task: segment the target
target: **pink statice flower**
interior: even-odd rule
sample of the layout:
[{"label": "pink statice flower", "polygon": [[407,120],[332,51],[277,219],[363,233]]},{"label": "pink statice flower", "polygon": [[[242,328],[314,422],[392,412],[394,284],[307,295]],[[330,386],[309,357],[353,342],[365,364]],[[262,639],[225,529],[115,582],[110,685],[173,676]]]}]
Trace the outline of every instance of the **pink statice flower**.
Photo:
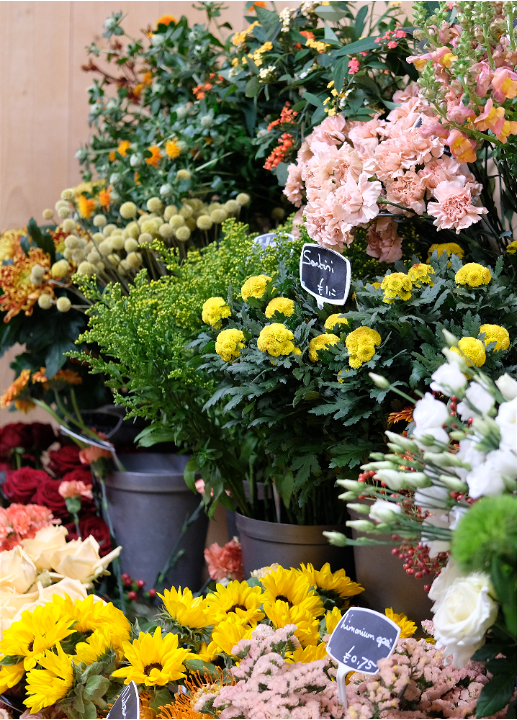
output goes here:
[{"label": "pink statice flower", "polygon": [[397,231],[397,223],[389,217],[377,217],[375,221],[369,226],[367,238],[369,242],[365,252],[370,256],[376,258],[381,262],[394,262],[402,258],[402,240]]},{"label": "pink statice flower", "polygon": [[470,184],[456,180],[442,182],[434,189],[434,196],[438,202],[429,202],[427,212],[435,218],[434,224],[439,230],[453,228],[458,232],[480,221],[482,215],[488,213],[485,207],[477,207],[472,204],[472,197]]},{"label": "pink statice flower", "polygon": [[92,484],[86,484],[82,481],[74,480],[69,481],[63,480],[60,484],[58,490],[59,494],[64,498],[81,497],[91,500],[93,499],[92,488]]},{"label": "pink statice flower", "polygon": [[244,580],[244,571],[242,561],[242,552],[240,543],[237,538],[234,538],[221,548],[218,543],[214,543],[208,548],[204,552],[205,559],[208,565],[209,574],[212,579],[218,581],[225,580],[236,580],[240,581]]}]

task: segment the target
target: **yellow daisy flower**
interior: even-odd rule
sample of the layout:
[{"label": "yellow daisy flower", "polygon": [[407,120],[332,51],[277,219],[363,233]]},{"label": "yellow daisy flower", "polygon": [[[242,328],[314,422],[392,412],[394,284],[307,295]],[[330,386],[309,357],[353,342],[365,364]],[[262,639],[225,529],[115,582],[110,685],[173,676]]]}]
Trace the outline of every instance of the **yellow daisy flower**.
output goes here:
[{"label": "yellow daisy flower", "polygon": [[403,613],[398,614],[394,613],[392,608],[385,608],[385,615],[399,626],[401,630],[400,639],[407,638],[411,638],[417,630],[416,624],[409,620],[405,614]]},{"label": "yellow daisy flower", "polygon": [[32,714],[52,705],[66,696],[73,683],[73,671],[71,658],[62,650],[60,643],[57,643],[57,654],[49,651],[39,658],[38,663],[42,668],[33,669],[28,673],[26,689],[28,696],[23,703],[30,709]]},{"label": "yellow daisy flower", "polygon": [[310,645],[304,648],[300,647],[291,653],[287,653],[285,658],[288,663],[294,663],[299,662],[306,663],[313,662],[317,660],[325,659],[327,656],[326,644],[321,642],[318,646]]},{"label": "yellow daisy flower", "polygon": [[247,624],[255,624],[264,618],[264,613],[259,609],[263,599],[262,589],[258,587],[250,587],[246,581],[241,582],[234,580],[227,585],[217,584],[215,593],[209,594],[206,599],[207,611],[210,619],[208,624],[215,626],[229,616],[235,614],[240,622]]},{"label": "yellow daisy flower", "polygon": [[347,575],[344,569],[340,569],[333,574],[329,563],[325,563],[319,572],[312,564],[301,564],[301,570],[297,571],[301,575],[307,578],[310,584],[317,587],[317,591],[323,594],[336,594],[341,598],[348,598],[363,592],[364,588],[359,584],[352,581]]},{"label": "yellow daisy flower", "polygon": [[264,602],[274,603],[278,600],[285,602],[290,607],[300,605],[314,616],[323,614],[323,604],[321,599],[314,590],[311,590],[311,584],[307,578],[300,574],[297,570],[292,568],[288,570],[282,567],[277,570],[269,574],[260,581],[265,589],[264,598]]},{"label": "yellow daisy flower", "polygon": [[2,694],[8,689],[13,687],[18,684],[23,677],[25,670],[23,661],[17,664],[9,666],[0,665],[0,694]]},{"label": "yellow daisy flower", "polygon": [[25,669],[29,670],[39,663],[45,652],[73,633],[72,625],[73,619],[52,602],[45,605],[37,607],[31,612],[25,610],[20,620],[14,623],[4,631],[3,638],[0,644],[0,652],[5,655],[15,655],[22,656]]},{"label": "yellow daisy flower", "polygon": [[89,665],[93,664],[109,650],[111,646],[111,640],[108,628],[99,628],[93,632],[86,642],[79,642],[76,646],[74,660],[76,664],[83,662]]},{"label": "yellow daisy flower", "polygon": [[206,610],[206,602],[202,597],[194,598],[191,590],[187,588],[183,591],[174,587],[169,590],[164,590],[164,595],[158,594],[160,598],[164,601],[165,608],[172,619],[181,626],[193,629],[198,629],[203,628],[210,624]]},{"label": "yellow daisy flower", "polygon": [[162,629],[158,626],[153,635],[141,632],[138,638],[131,643],[126,641],[123,645],[124,654],[129,664],[113,672],[111,676],[124,678],[124,684],[128,684],[132,681],[138,684],[143,684],[147,686],[163,686],[185,677],[185,668],[183,663],[187,660],[196,657],[190,650],[178,648],[178,636],[170,632],[162,637]]},{"label": "yellow daisy flower", "polygon": [[284,627],[287,625],[296,625],[295,634],[303,647],[310,645],[316,645],[320,642],[319,625],[317,618],[311,611],[304,607],[302,603],[291,606],[286,602],[282,600],[277,600],[274,602],[264,602],[264,609],[265,613],[276,629]]},{"label": "yellow daisy flower", "polygon": [[214,644],[221,651],[231,656],[234,647],[241,639],[250,639],[254,628],[249,625],[241,623],[238,619],[236,615],[231,615],[228,619],[219,623],[214,629],[212,633],[212,641],[210,645]]}]

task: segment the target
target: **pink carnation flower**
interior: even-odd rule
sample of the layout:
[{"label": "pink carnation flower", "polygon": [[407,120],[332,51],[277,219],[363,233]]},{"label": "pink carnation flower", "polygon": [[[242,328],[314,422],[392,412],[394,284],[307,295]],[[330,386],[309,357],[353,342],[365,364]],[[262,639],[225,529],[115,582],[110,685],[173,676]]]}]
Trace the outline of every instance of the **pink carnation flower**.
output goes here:
[{"label": "pink carnation flower", "polygon": [[33,538],[37,531],[52,524],[57,524],[61,521],[54,518],[52,513],[48,508],[33,504],[25,505],[14,503],[5,509],[0,507],[0,551],[9,550],[20,544],[20,540]]},{"label": "pink carnation flower", "polygon": [[311,136],[311,149],[314,142],[321,142],[330,145],[340,145],[346,140],[346,130],[347,122],[342,114],[326,117],[320,125],[315,128]]},{"label": "pink carnation flower", "polygon": [[419,87],[417,83],[412,81],[402,90],[397,90],[393,95],[392,101],[395,103],[402,103],[408,100],[413,97],[417,97],[419,93]]},{"label": "pink carnation flower", "polygon": [[64,498],[83,497],[91,500],[93,499],[92,488],[92,484],[87,485],[82,481],[73,480],[69,481],[63,480],[60,484],[58,490],[59,494]]},{"label": "pink carnation flower", "polygon": [[402,258],[402,240],[397,231],[397,224],[392,218],[386,217],[378,217],[370,226],[368,230],[368,245],[365,252],[372,257],[378,258],[379,262],[394,262]]},{"label": "pink carnation flower", "polygon": [[[387,199],[397,204],[413,210],[420,215],[425,212],[425,203],[423,199],[426,189],[424,181],[411,169],[393,180],[386,180]],[[406,212],[399,207],[389,206],[389,210],[395,214],[403,213],[411,217],[412,213]]]},{"label": "pink carnation flower", "polygon": [[303,187],[301,167],[292,163],[288,167],[288,178],[283,192],[295,207],[300,207],[302,203],[302,193]]},{"label": "pink carnation flower", "polygon": [[244,572],[242,562],[242,555],[241,546],[238,540],[235,538],[221,547],[217,543],[213,543],[209,548],[205,549],[204,554],[208,567],[209,574],[212,579],[220,581],[226,579],[242,581],[244,578]]},{"label": "pink carnation flower", "polygon": [[487,214],[487,209],[483,207],[476,207],[472,205],[472,198],[470,184],[465,185],[461,180],[441,182],[434,191],[434,195],[437,201],[428,203],[428,213],[435,217],[434,225],[439,229],[454,228],[457,233],[475,223],[479,222],[481,214]]}]

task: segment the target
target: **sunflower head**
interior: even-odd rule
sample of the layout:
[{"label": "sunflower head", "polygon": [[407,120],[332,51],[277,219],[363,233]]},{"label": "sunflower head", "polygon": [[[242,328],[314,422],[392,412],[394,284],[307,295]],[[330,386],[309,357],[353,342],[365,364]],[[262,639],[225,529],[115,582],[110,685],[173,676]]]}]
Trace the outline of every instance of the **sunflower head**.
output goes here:
[{"label": "sunflower head", "polygon": [[320,570],[316,570],[312,564],[301,564],[301,570],[298,571],[300,575],[306,578],[310,584],[316,588],[316,592],[319,594],[323,601],[325,608],[331,609],[335,607],[341,608],[348,607],[348,598],[363,592],[364,588],[359,584],[354,582],[349,578],[344,570],[340,569],[333,573],[329,563],[325,563]]},{"label": "sunflower head", "polygon": [[264,601],[274,603],[278,600],[283,601],[289,607],[302,604],[309,610],[309,606],[315,615],[323,614],[323,603],[316,594],[315,590],[311,588],[312,583],[303,575],[296,570],[292,568],[288,570],[280,566],[278,569],[262,578],[261,582],[265,590],[264,595]]},{"label": "sunflower head", "polygon": [[417,627],[415,623],[409,620],[407,616],[403,613],[398,614],[394,613],[393,608],[385,608],[385,615],[399,626],[401,631],[399,639],[410,638],[413,636],[417,629]]},{"label": "sunflower head", "polygon": [[32,714],[52,705],[65,697],[73,685],[74,674],[71,658],[63,650],[59,642],[56,646],[56,652],[50,651],[45,652],[38,660],[38,668],[31,669],[27,676],[27,682],[26,686],[27,696],[23,703],[30,709]]},{"label": "sunflower head", "polygon": [[206,611],[206,602],[202,597],[194,598],[190,589],[186,588],[182,591],[181,587],[177,589],[173,587],[171,590],[164,590],[164,594],[159,596],[164,602],[164,606],[167,617],[175,624],[187,629],[201,629],[210,624]]},{"label": "sunflower head", "polygon": [[209,594],[206,599],[210,625],[216,625],[223,620],[234,615],[244,624],[255,624],[264,618],[264,613],[259,609],[263,599],[263,592],[261,586],[250,587],[247,582],[231,581],[227,586],[217,584],[215,593]]},{"label": "sunflower head", "polygon": [[238,619],[237,615],[232,613],[227,620],[218,623],[214,628],[212,635],[212,641],[210,645],[215,644],[219,651],[231,656],[234,647],[242,640],[250,640],[254,627],[243,623]]}]

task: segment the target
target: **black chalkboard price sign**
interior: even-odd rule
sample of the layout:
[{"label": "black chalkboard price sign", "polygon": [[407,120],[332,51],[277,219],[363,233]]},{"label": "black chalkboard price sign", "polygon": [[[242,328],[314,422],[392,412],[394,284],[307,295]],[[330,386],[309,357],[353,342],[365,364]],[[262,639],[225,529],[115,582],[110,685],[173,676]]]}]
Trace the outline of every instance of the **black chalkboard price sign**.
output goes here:
[{"label": "black chalkboard price sign", "polygon": [[323,307],[324,302],[336,305],[343,305],[348,297],[351,279],[351,269],[349,260],[333,250],[312,244],[304,244],[300,259],[300,279],[302,287],[317,299],[318,307]]},{"label": "black chalkboard price sign", "polygon": [[107,715],[107,719],[120,720],[140,720],[140,701],[137,687],[134,681],[131,681],[122,691]]}]

